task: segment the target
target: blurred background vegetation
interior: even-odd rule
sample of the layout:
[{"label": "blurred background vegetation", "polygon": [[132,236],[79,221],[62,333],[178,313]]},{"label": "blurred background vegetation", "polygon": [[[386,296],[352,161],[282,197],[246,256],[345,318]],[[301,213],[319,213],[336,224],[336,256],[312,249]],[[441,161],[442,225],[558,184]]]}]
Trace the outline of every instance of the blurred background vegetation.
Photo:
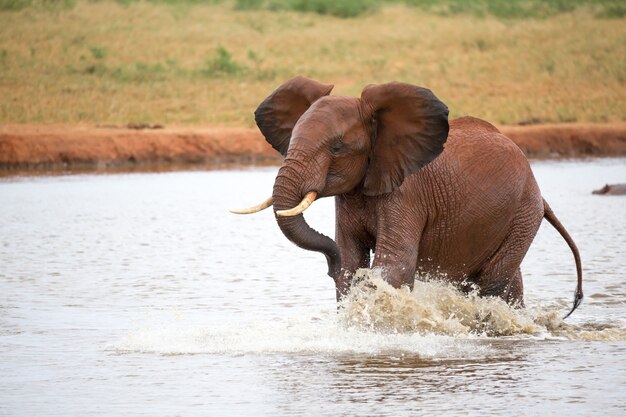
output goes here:
[{"label": "blurred background vegetation", "polygon": [[0,122],[49,123],[126,123],[131,122],[243,126],[253,124],[252,111],[277,85],[298,74],[336,85],[334,94],[359,95],[364,85],[399,80],[431,88],[450,108],[452,117],[468,113],[501,124],[552,122],[608,122],[626,120],[626,0],[222,0],[0,0]]}]

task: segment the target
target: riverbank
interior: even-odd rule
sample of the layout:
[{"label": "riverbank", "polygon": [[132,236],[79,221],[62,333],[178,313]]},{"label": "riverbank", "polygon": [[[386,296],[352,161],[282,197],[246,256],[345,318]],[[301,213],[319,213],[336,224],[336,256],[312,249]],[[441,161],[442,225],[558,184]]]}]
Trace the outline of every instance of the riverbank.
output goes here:
[{"label": "riverbank", "polygon": [[[42,173],[53,171],[89,171],[144,170],[210,168],[234,166],[278,165],[283,158],[267,144],[257,129],[247,128],[126,126],[49,125],[5,124],[0,126],[0,172],[6,175],[19,172]],[[570,158],[626,155],[626,122],[606,124],[550,124],[526,126],[501,126],[501,131],[510,138],[531,158]]]},{"label": "riverbank", "polygon": [[144,128],[105,126],[101,127],[73,125],[36,125],[15,124],[0,126],[0,172],[38,172],[76,170],[102,171],[115,170],[141,170],[182,169],[196,167],[216,167],[234,165],[263,165],[280,163],[281,157],[265,141],[259,133],[250,128],[179,127],[157,128]]}]

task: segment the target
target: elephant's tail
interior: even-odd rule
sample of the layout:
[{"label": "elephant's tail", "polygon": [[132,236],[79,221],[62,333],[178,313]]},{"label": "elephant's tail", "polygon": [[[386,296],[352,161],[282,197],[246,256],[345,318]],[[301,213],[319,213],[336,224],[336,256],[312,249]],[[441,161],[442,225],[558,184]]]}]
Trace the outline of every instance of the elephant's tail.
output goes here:
[{"label": "elephant's tail", "polygon": [[558,219],[546,201],[543,198],[544,212],[544,218],[555,228],[568,244],[574,256],[577,273],[577,287],[574,298],[573,306],[569,313],[563,318],[565,319],[571,315],[581,303],[583,298],[582,281],[582,269],[580,255],[577,247],[573,240],[565,228]]}]

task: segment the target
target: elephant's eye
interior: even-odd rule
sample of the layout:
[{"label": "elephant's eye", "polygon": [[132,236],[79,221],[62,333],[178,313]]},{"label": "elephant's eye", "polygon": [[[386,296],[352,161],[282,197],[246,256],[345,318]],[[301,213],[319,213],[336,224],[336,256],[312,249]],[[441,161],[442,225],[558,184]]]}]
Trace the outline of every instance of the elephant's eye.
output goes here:
[{"label": "elephant's eye", "polygon": [[342,137],[337,137],[331,145],[331,152],[333,153],[337,153],[343,148],[343,144]]}]

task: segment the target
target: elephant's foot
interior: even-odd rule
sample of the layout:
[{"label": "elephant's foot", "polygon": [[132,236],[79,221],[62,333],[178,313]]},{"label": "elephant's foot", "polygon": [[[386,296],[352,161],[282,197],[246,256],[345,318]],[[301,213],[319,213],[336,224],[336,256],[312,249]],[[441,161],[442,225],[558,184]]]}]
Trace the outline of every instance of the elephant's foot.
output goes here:
[{"label": "elephant's foot", "polygon": [[524,307],[523,283],[521,271],[519,267],[511,277],[501,276],[481,277],[483,278],[478,280],[479,295],[486,296],[500,297],[510,305],[518,307]]},{"label": "elephant's foot", "polygon": [[339,304],[348,294],[350,290],[354,276],[354,271],[342,268],[340,272],[337,276],[333,278],[335,282],[336,295],[336,299]]}]

